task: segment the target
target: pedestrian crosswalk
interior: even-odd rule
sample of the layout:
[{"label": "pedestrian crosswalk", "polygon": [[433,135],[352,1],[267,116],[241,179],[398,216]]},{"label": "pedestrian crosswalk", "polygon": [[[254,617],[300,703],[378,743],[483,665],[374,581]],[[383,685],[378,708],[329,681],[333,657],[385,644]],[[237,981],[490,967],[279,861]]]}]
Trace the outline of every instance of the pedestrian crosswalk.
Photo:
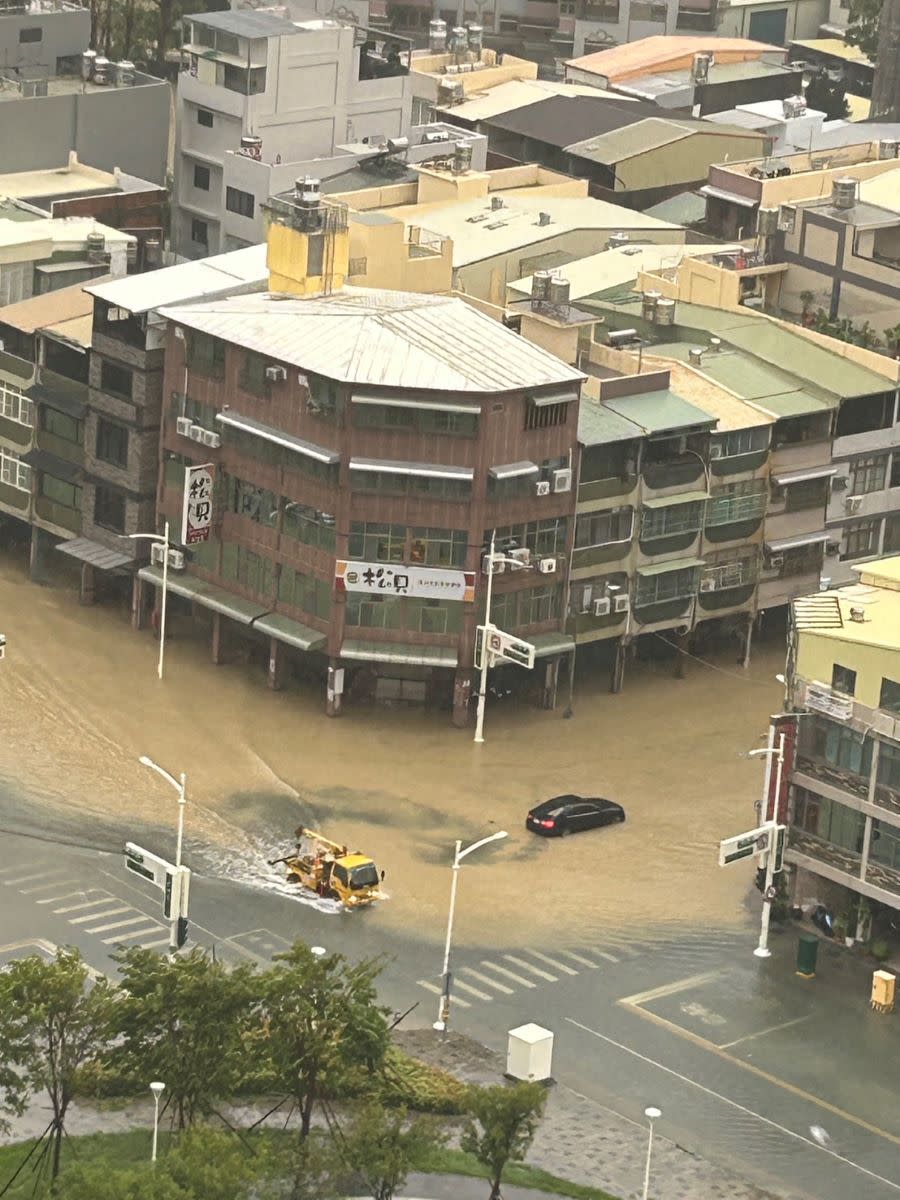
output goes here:
[{"label": "pedestrian crosswalk", "polygon": [[169,944],[168,928],[162,921],[150,916],[126,900],[102,887],[87,886],[67,873],[66,868],[54,867],[51,860],[26,863],[0,868],[0,886],[13,889],[73,927],[73,933],[94,935],[105,946],[138,946],[145,949],[161,949]]},{"label": "pedestrian crosswalk", "polygon": [[[469,961],[463,951],[452,968],[452,1002],[455,1007],[468,1010],[479,1002],[486,1003],[513,996],[519,991],[529,992],[541,987],[570,981],[574,977],[594,971],[602,971],[641,954],[633,945],[616,945],[613,950],[593,947],[566,950],[554,948],[550,951],[530,947],[507,951],[501,950],[493,957]],[[442,995],[441,979],[418,979],[418,986],[435,995]]]}]

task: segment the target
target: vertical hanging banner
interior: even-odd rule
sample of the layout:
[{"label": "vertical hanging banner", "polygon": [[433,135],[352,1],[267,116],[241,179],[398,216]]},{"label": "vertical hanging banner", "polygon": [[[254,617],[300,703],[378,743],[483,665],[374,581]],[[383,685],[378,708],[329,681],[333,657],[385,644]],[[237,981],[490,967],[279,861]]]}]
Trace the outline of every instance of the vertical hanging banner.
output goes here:
[{"label": "vertical hanging banner", "polygon": [[184,546],[208,541],[211,533],[213,506],[214,463],[185,467],[185,478],[181,541]]}]

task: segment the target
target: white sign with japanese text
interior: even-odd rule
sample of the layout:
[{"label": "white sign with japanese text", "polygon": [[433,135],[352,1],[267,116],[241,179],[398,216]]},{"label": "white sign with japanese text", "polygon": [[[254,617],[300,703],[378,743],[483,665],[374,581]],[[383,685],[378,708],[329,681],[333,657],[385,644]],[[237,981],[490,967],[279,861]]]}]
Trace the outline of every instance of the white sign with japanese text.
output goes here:
[{"label": "white sign with japanese text", "polygon": [[475,573],[410,565],[396,565],[338,560],[336,564],[336,580],[338,588],[348,592],[357,592],[470,602],[474,599]]},{"label": "white sign with japanese text", "polygon": [[184,546],[208,541],[211,533],[213,510],[213,487],[215,466],[212,464],[185,467],[185,481],[181,541]]}]

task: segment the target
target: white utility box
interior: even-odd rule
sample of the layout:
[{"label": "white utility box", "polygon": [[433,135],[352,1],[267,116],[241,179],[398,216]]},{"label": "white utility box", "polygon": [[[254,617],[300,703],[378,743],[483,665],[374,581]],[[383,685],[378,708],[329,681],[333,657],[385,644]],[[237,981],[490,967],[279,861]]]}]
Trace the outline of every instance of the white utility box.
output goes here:
[{"label": "white utility box", "polygon": [[529,1023],[508,1032],[507,1077],[521,1081],[536,1082],[545,1082],[551,1080],[552,1057],[554,1033],[533,1023]]}]

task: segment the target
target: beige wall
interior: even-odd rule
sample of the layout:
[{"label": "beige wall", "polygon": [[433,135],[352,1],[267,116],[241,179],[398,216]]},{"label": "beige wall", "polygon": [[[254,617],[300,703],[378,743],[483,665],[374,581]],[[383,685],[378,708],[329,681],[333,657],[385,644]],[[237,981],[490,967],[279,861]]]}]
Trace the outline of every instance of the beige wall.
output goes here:
[{"label": "beige wall", "polygon": [[527,312],[522,314],[521,327],[521,335],[534,344],[539,346],[569,365],[577,365],[580,326],[562,326],[534,316]]},{"label": "beige wall", "polygon": [[848,165],[819,171],[803,170],[798,166],[793,167],[799,173],[762,181],[760,207],[776,207],[784,203],[830,196],[834,178],[851,177],[862,180],[878,176],[897,167],[897,160],[883,160]]},{"label": "beige wall", "polygon": [[[450,292],[452,278],[452,241],[443,238],[434,253],[411,252],[411,243],[407,241],[404,223],[398,220],[372,226],[354,220],[350,218],[350,260],[366,259],[366,270],[364,274],[348,275],[347,282],[355,286],[433,294]],[[426,234],[424,241],[431,240]]]},{"label": "beige wall", "polygon": [[710,165],[730,159],[740,159],[764,153],[766,141],[762,136],[741,136],[703,133],[690,135],[670,144],[640,153],[633,158],[620,161],[616,167],[617,176],[628,190],[638,190],[706,179]]},{"label": "beige wall", "polygon": [[882,677],[900,681],[900,652],[848,640],[841,640],[803,631],[799,634],[796,667],[796,673],[806,680],[831,684],[832,668],[835,663],[857,672],[854,700],[874,708],[879,706]]},{"label": "beige wall", "polygon": [[467,171],[459,174],[419,167],[418,191],[416,204],[444,205],[469,201],[487,196],[491,176],[486,172]]},{"label": "beige wall", "polygon": [[[537,63],[505,55],[501,66],[496,66],[496,53],[485,49],[482,53],[482,67],[477,71],[449,77],[462,84],[464,95],[484,91],[510,81],[537,79]],[[440,79],[444,78],[446,66],[456,60],[450,54],[432,55],[425,52],[418,52],[413,54],[411,74],[412,93],[415,97],[437,102]]]}]

